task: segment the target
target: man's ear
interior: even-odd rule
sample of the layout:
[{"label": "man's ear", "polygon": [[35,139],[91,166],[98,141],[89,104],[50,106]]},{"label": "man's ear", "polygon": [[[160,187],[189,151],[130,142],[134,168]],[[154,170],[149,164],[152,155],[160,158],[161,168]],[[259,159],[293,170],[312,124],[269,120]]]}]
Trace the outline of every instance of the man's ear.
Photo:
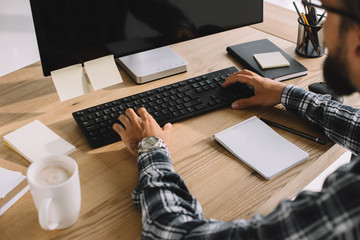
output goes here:
[{"label": "man's ear", "polygon": [[[357,29],[352,31],[354,32],[350,33],[353,36],[349,38],[347,42],[349,47],[350,45],[351,47],[347,49],[350,51],[347,53],[351,55],[348,55],[350,63],[352,62],[356,68],[359,69],[360,65],[360,28],[355,28]],[[350,60],[351,58],[351,62]]]},{"label": "man's ear", "polygon": [[[348,40],[353,41],[352,46],[349,50],[350,50],[348,58],[348,63],[350,68],[353,69],[353,74],[357,73],[355,74],[358,76],[360,76],[360,27],[358,27],[354,30],[352,39],[350,39]],[[351,47],[350,43],[349,42],[348,43]]]},{"label": "man's ear", "polygon": [[360,57],[360,29],[359,27],[356,31],[356,40],[357,38],[356,45],[356,56],[359,57]]},{"label": "man's ear", "polygon": [[359,57],[360,55],[360,46],[357,46],[356,51],[356,53]]}]

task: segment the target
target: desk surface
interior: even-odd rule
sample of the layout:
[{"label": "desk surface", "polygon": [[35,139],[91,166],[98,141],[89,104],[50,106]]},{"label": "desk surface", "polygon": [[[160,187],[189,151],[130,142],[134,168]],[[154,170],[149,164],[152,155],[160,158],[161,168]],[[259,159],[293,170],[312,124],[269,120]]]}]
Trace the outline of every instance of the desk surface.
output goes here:
[{"label": "desk surface", "polygon": [[[310,82],[322,81],[322,62],[325,58],[306,59],[295,56],[295,43],[286,37],[278,38],[279,34],[272,35],[262,29],[272,25],[266,13],[264,23],[251,27],[246,27],[219,34],[174,45],[171,47],[189,62],[188,72],[138,86],[121,70],[123,83],[63,102],[59,101],[55,88],[50,77],[43,78],[40,63],[34,64],[0,78],[0,137],[34,120],[38,119],[63,138],[76,146],[76,151],[70,155],[79,163],[82,197],[82,205],[79,219],[73,226],[65,230],[47,231],[42,230],[38,223],[36,211],[29,192],[22,198],[0,218],[1,239],[61,239],[141,239],[141,216],[132,203],[131,194],[138,181],[138,174],[135,160],[120,142],[97,149],[91,149],[73,119],[71,113],[84,108],[213,71],[234,65],[242,69],[240,65],[227,55],[225,50],[227,46],[258,39],[267,38],[303,63],[309,70],[308,76],[286,81],[305,88]],[[235,111],[228,108],[220,110],[174,124],[173,141],[171,148],[172,160],[175,168],[183,177],[190,191],[201,203],[206,217],[227,220],[242,218],[248,219],[255,213],[269,213],[281,199],[292,197],[342,154],[345,150],[329,142],[324,146],[282,130],[274,129],[281,135],[309,153],[309,160],[269,181],[265,180],[215,142],[212,137],[213,134],[255,115],[266,118],[313,135],[326,138],[323,134],[311,128],[302,120],[288,113],[280,105],[273,108],[262,108],[258,107],[240,111]],[[29,162],[0,142],[0,157],[27,167]],[[283,14],[291,15],[290,11],[265,4],[265,11],[272,11],[276,14]],[[346,103],[355,105],[357,95],[346,99]],[[287,26],[297,27],[295,14],[294,23]]]}]

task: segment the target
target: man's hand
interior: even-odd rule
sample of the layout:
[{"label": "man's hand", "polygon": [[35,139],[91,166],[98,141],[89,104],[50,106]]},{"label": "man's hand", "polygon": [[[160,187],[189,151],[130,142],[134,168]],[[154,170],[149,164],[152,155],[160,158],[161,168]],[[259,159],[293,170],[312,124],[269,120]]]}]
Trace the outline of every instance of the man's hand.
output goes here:
[{"label": "man's hand", "polygon": [[133,109],[127,109],[124,115],[119,115],[119,120],[124,126],[124,127],[117,123],[113,125],[113,129],[119,134],[122,140],[132,154],[136,155],[138,143],[144,138],[150,136],[161,138],[165,143],[168,147],[170,145],[172,126],[169,122],[162,129],[158,124],[152,116],[147,112],[145,108],[139,108],[136,115]]},{"label": "man's hand", "polygon": [[273,106],[279,103],[281,99],[281,95],[286,85],[286,84],[269,79],[263,77],[259,75],[248,70],[244,70],[237,73],[235,73],[228,77],[222,85],[223,87],[227,87],[237,82],[245,83],[253,87],[255,92],[255,95],[251,97],[238,100],[232,103],[232,109],[241,109],[253,106]]}]

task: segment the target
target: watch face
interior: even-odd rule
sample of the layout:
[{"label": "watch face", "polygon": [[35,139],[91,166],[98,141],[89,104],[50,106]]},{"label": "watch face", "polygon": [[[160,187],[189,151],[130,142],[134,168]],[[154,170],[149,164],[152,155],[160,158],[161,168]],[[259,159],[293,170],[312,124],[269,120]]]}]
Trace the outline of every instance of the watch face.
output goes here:
[{"label": "watch face", "polygon": [[147,137],[142,143],[142,147],[148,149],[146,148],[150,148],[154,146],[157,142],[158,141],[157,138],[153,137]]},{"label": "watch face", "polygon": [[142,153],[147,152],[155,148],[162,148],[167,149],[167,147],[165,143],[159,138],[151,136],[143,139],[139,144],[137,150],[138,153]]}]

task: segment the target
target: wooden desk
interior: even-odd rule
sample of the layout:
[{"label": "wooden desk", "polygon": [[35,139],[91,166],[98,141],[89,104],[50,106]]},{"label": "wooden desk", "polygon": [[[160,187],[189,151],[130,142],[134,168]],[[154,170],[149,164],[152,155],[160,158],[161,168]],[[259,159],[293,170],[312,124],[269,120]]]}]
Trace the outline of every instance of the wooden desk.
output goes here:
[{"label": "wooden desk", "polygon": [[[60,102],[51,78],[42,76],[40,63],[34,64],[0,78],[0,137],[34,120],[38,119],[63,138],[76,146],[76,151],[71,155],[79,164],[82,193],[82,205],[79,219],[73,226],[65,230],[47,231],[42,230],[38,223],[36,211],[29,192],[22,198],[0,218],[0,239],[141,239],[141,216],[132,203],[131,194],[138,181],[138,174],[135,158],[130,155],[121,142],[96,149],[91,149],[71,116],[72,112],[91,106],[227,67],[235,65],[239,68],[243,68],[226,54],[225,48],[230,45],[265,38],[269,39],[303,63],[309,70],[308,76],[287,81],[305,88],[310,82],[322,80],[322,58],[314,59],[304,59],[294,55],[295,43],[251,27],[245,27],[236,30],[178,44],[172,46],[174,50],[187,59],[189,66],[188,72],[139,86],[134,83],[121,69],[124,82],[118,85],[104,89],[64,102]],[[248,219],[255,213],[268,213],[276,206],[279,200],[292,197],[343,153],[343,149],[329,142],[324,146],[281,130],[275,129],[280,134],[309,153],[309,160],[270,181],[266,181],[216,143],[212,138],[213,134],[254,115],[276,121],[310,134],[325,138],[323,134],[305,124],[302,120],[284,111],[281,105],[273,108],[251,108],[247,110],[235,111],[228,108],[220,110],[174,124],[173,139],[171,150],[172,160],[175,168],[183,177],[190,191],[201,203],[206,217],[227,220],[242,218]],[[25,166],[29,165],[28,161],[0,142],[0,157]]]}]

